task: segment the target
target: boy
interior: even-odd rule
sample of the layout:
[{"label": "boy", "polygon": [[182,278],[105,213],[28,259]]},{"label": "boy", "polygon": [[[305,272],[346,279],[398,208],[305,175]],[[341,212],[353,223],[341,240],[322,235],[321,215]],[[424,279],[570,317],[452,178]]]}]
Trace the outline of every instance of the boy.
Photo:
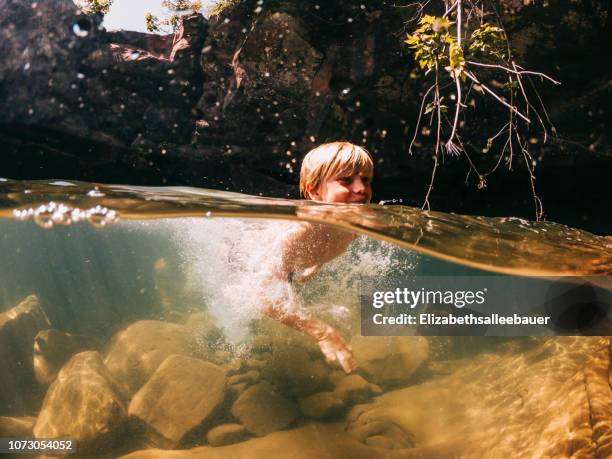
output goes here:
[{"label": "boy", "polygon": [[[365,204],[370,202],[372,193],[371,184],[374,163],[365,149],[347,142],[334,142],[321,145],[308,153],[303,161],[300,176],[300,192],[304,198],[327,203],[342,203]],[[296,273],[302,272],[295,280],[305,281],[317,272],[322,264],[330,261],[342,253],[357,236],[344,230],[337,229],[327,225],[303,222],[281,237],[280,262],[273,267],[266,288],[272,289],[282,283],[292,282]],[[347,374],[356,367],[350,347],[336,330],[326,323],[292,304],[291,295],[279,295],[275,301],[272,294],[268,296],[262,310],[270,317],[311,336],[316,340],[328,361],[338,361]]]}]

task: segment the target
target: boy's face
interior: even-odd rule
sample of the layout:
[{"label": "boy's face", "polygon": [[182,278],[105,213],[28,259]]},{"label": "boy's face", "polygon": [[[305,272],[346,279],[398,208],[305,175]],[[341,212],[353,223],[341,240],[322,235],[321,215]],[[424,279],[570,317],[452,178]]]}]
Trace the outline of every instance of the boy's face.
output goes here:
[{"label": "boy's face", "polygon": [[317,190],[311,190],[310,195],[311,199],[318,201],[333,203],[358,203],[362,204],[369,203],[372,195],[371,176],[366,173],[361,172],[350,175],[341,175],[321,183]]}]

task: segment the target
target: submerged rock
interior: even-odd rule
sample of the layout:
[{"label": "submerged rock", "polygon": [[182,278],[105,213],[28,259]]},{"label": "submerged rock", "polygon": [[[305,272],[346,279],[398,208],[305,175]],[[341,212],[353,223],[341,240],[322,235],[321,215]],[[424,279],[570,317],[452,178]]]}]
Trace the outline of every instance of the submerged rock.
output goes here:
[{"label": "submerged rock", "polygon": [[42,330],[37,334],[34,340],[34,355],[33,357],[34,369],[37,381],[42,385],[48,385],[54,380],[62,366],[73,355],[87,347],[87,340],[84,336],[61,332],[54,329]]},{"label": "submerged rock", "polygon": [[215,358],[219,364],[229,361],[230,356],[222,349],[225,339],[223,332],[218,326],[214,318],[206,311],[200,311],[190,315],[184,325],[189,328],[195,339],[202,347],[207,347],[215,351],[209,356]]},{"label": "submerged rock", "polygon": [[42,398],[42,394],[35,379],[33,363],[33,340],[40,330],[49,328],[51,325],[36,295],[30,295],[16,306],[0,314],[0,414],[32,414]]},{"label": "submerged rock", "polygon": [[232,445],[216,447],[206,446],[180,451],[170,451],[155,449],[137,451],[120,458],[125,459],[191,459],[195,458],[218,459],[236,458],[247,459],[289,458],[295,459],[425,459],[456,458],[452,450],[445,452],[439,449],[415,449],[413,454],[408,455],[409,451],[390,451],[368,445],[360,442],[346,432],[342,423],[318,422],[309,422],[296,429],[274,432],[264,437],[251,439]]},{"label": "submerged rock", "polygon": [[224,400],[226,391],[226,378],[224,370],[220,367],[204,361],[179,355],[172,355],[163,362],[147,382],[134,396],[129,406],[129,415],[138,419],[149,428],[150,437],[155,444],[167,448],[173,448],[181,444],[188,434],[211,418]]},{"label": "submerged rock", "polygon": [[[568,337],[540,338],[541,345],[527,352],[488,353],[457,360],[451,372],[404,388],[387,392],[368,404],[355,406],[347,416],[349,432],[362,440],[382,444],[381,436],[392,440],[397,431],[387,427],[391,424],[415,437],[416,451],[420,448],[453,449],[454,455],[450,452],[433,457],[609,457],[612,420],[610,405],[612,394],[608,379],[610,362],[609,337]],[[542,359],[532,357],[542,355],[542,350],[551,348],[550,356]]]},{"label": "submerged rock", "polygon": [[228,385],[229,394],[232,399],[234,400],[241,394],[249,387],[249,383],[238,383],[236,384],[232,384]]},{"label": "submerged rock", "polygon": [[352,374],[347,376],[339,381],[334,392],[339,398],[348,404],[362,403],[374,396],[382,394],[382,390],[378,385],[372,384],[367,381],[361,376],[356,374]]},{"label": "submerged rock", "polygon": [[249,437],[249,433],[243,425],[239,424],[223,424],[213,428],[208,432],[206,437],[208,442],[211,446],[223,446],[239,442]]},{"label": "submerged rock", "polygon": [[337,394],[333,392],[321,392],[310,395],[299,402],[300,410],[305,416],[317,419],[328,418],[339,415],[345,408],[344,400]]},{"label": "submerged rock", "polygon": [[306,349],[292,342],[287,343],[279,342],[275,344],[272,354],[266,354],[265,364],[260,370],[264,378],[275,383],[279,387],[289,396],[304,397],[315,392],[332,388],[329,379],[329,374],[332,368],[320,359],[312,359]]},{"label": "submerged rock", "polygon": [[228,378],[228,383],[233,385],[241,383],[254,384],[260,380],[260,372],[256,370],[250,370],[244,373],[240,373],[233,375]]},{"label": "submerged rock", "polygon": [[350,424],[347,430],[350,434],[364,443],[375,447],[389,449],[400,449],[413,448],[415,445],[415,439],[413,434],[397,425],[392,420],[382,419],[364,423],[354,423]]},{"label": "submerged rock", "polygon": [[36,417],[8,417],[0,416],[0,438],[32,437],[34,425],[36,421]]},{"label": "submerged rock", "polygon": [[291,424],[296,418],[298,414],[298,410],[296,404],[280,395],[269,383],[264,381],[247,389],[241,394],[233,405],[231,411],[234,416],[251,432],[258,436],[264,436],[272,432],[283,429]]},{"label": "submerged rock", "polygon": [[167,357],[174,354],[195,357],[207,356],[207,348],[205,344],[199,344],[196,340],[192,329],[184,325],[168,323],[150,320],[144,320],[132,324],[114,336],[112,340],[105,358],[105,363],[110,372],[117,381],[123,393],[130,396],[146,383],[149,378]]},{"label": "submerged rock", "polygon": [[85,351],[76,355],[62,368],[54,382],[50,385],[34,428],[34,437],[39,438],[70,438],[75,440],[80,451],[95,451],[97,455],[102,451],[107,451],[115,445],[124,429],[127,418],[127,414],[118,388],[98,353],[93,351]]},{"label": "submerged rock", "polygon": [[351,339],[354,355],[360,372],[364,374],[368,380],[381,385],[395,385],[407,382],[413,376],[415,372],[427,359],[429,355],[428,341],[423,337],[368,337],[356,336]]}]

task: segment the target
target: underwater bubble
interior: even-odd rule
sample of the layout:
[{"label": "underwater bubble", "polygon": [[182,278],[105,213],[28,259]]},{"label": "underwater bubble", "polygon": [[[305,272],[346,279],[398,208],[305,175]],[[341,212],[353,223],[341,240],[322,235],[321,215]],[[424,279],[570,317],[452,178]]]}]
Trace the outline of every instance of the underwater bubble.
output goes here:
[{"label": "underwater bubble", "polygon": [[45,229],[48,229],[53,227],[54,223],[50,215],[48,214],[39,214],[34,217],[34,220],[37,225]]},{"label": "underwater bubble", "polygon": [[77,73],[77,78],[80,79],[84,79],[85,77],[86,76],[82,73]]},{"label": "underwater bubble", "polygon": [[132,51],[130,54],[130,59],[135,60],[139,58],[140,56],[140,52],[136,51]]},{"label": "underwater bubble", "polygon": [[90,216],[89,216],[87,220],[93,227],[98,228],[102,228],[106,226],[107,222],[103,215],[95,214]]}]

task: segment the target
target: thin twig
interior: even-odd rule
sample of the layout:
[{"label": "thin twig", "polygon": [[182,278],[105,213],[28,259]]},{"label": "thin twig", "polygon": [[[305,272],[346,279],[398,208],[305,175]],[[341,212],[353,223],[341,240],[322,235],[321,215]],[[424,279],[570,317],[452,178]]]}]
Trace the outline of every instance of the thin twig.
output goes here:
[{"label": "thin twig", "polygon": [[469,72],[465,72],[466,75],[476,83],[479,85],[487,92],[499,102],[512,110],[527,123],[531,123],[532,122],[515,107],[510,105],[502,99],[494,92],[485,85],[478,80],[473,74]]},{"label": "thin twig", "polygon": [[425,104],[427,96],[428,96],[430,92],[434,89],[435,85],[434,83],[428,90],[427,90],[423,97],[421,105],[417,122],[414,135],[409,147],[409,154],[412,154],[412,149],[413,145],[416,140],[418,133],[418,131],[423,112],[423,108]]},{"label": "thin twig", "polygon": [[[533,106],[529,100],[527,96],[526,92],[522,83],[521,75],[517,73],[517,81],[523,97],[527,105],[527,109],[532,108],[537,117],[539,122],[542,127],[544,134],[544,143],[547,143],[548,134],[546,126],[537,110]],[[516,65],[514,61],[512,61],[512,64],[516,71]]]},{"label": "thin twig", "polygon": [[527,79],[529,82],[538,100],[546,118],[551,128],[552,133],[556,135],[556,129],[554,125],[550,119],[548,112],[546,109],[545,105],[540,95],[532,81],[528,75]]},{"label": "thin twig", "polygon": [[497,68],[505,71],[511,73],[518,74],[516,75],[526,74],[535,75],[547,80],[551,81],[554,85],[561,85],[561,82],[555,80],[544,73],[524,70],[513,70],[509,68],[505,67],[501,65],[491,64],[487,64],[474,61],[467,61],[468,64],[484,67],[493,68]]},{"label": "thin twig", "polygon": [[[456,104],[454,120],[452,124],[452,128],[451,133],[445,145],[448,153],[451,154],[455,154],[459,153],[457,147],[454,145],[453,140],[456,134],[461,108],[462,91],[460,77],[460,73],[455,72],[451,75],[454,77],[456,88]],[[462,36],[461,38],[462,28],[462,7],[461,0],[457,0],[455,3],[456,7],[456,35],[457,45],[461,50]]]},{"label": "thin twig", "polygon": [[543,208],[542,203],[540,199],[537,195],[535,188],[535,178],[533,174],[532,164],[528,161],[533,159],[530,154],[526,148],[521,142],[521,140],[517,131],[516,136],[518,140],[529,175],[530,183],[532,192],[532,196],[534,200],[534,205],[536,213],[536,221],[539,222],[543,214]]},{"label": "thin twig", "polygon": [[434,163],[430,183],[425,198],[422,209],[430,210],[430,206],[429,197],[433,189],[433,186],[438,165],[438,159],[440,147],[441,125],[441,111],[438,79],[439,75],[438,70],[438,64],[436,60],[435,71],[435,85],[434,102],[437,108],[437,118],[438,116],[437,128],[436,141],[434,157]]}]

